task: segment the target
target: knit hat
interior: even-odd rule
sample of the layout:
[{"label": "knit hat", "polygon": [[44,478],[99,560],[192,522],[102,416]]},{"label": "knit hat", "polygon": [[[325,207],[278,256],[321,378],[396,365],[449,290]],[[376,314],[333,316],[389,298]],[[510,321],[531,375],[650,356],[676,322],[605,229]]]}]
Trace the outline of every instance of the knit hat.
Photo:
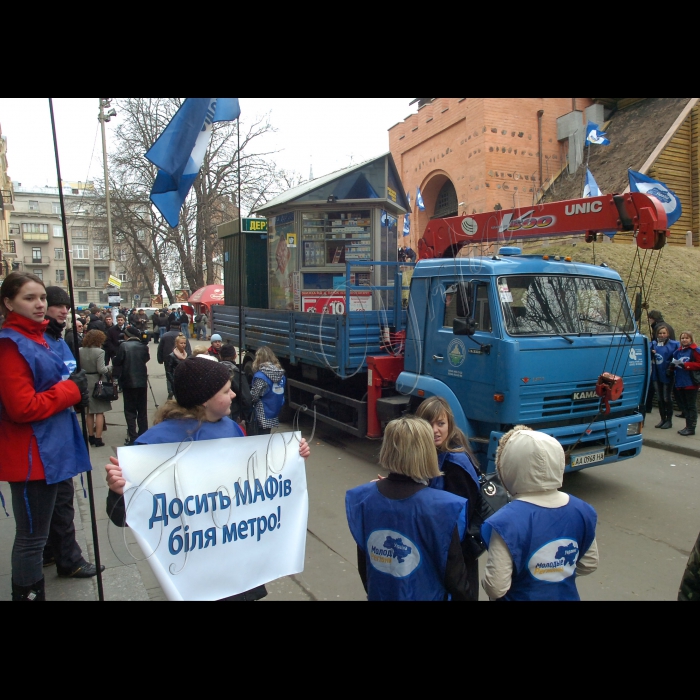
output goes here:
[{"label": "knit hat", "polygon": [[223,340],[221,335],[217,333],[216,333],[211,336],[211,342],[220,341],[222,342]]},{"label": "knit hat", "polygon": [[185,408],[193,408],[204,403],[220,391],[230,379],[228,369],[217,362],[210,362],[202,361],[203,358],[192,357],[179,363],[174,372],[173,388],[179,404]]},{"label": "knit hat", "polygon": [[69,307],[71,306],[70,298],[63,288],[56,286],[50,286],[46,288],[47,300],[47,307],[54,306],[65,305]]},{"label": "knit hat", "polygon": [[220,350],[220,356],[222,360],[226,359],[231,358],[235,359],[236,353],[235,347],[231,344],[224,344]]}]

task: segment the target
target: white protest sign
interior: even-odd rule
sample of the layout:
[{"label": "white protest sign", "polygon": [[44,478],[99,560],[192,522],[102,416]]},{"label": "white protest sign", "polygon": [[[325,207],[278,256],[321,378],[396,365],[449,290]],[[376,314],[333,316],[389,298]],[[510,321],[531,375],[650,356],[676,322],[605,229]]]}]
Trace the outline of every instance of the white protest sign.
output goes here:
[{"label": "white protest sign", "polygon": [[280,577],[303,571],[308,513],[308,498],[304,460],[298,455],[300,433],[276,433],[271,435],[125,447],[118,449],[119,462],[126,480],[125,494],[127,521],[169,600],[216,600],[246,591]]}]

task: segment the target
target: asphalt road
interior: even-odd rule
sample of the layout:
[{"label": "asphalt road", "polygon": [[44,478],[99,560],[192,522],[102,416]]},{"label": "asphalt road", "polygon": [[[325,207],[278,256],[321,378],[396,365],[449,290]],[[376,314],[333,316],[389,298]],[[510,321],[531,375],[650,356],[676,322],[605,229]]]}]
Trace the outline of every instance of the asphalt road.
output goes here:
[{"label": "asphalt road", "polygon": [[[582,600],[675,600],[680,580],[690,552],[700,529],[700,460],[652,448],[645,448],[640,457],[617,464],[591,468],[565,477],[564,490],[590,503],[598,513],[597,534],[601,565],[595,574],[577,579]],[[310,508],[305,572],[269,584],[270,600],[363,600],[365,596],[357,571],[355,546],[347,527],[344,508],[345,490],[376,477],[379,443],[353,438],[317,423],[307,470]],[[310,436],[312,424],[303,420],[302,431],[305,436]],[[480,599],[487,599],[482,589]]]}]

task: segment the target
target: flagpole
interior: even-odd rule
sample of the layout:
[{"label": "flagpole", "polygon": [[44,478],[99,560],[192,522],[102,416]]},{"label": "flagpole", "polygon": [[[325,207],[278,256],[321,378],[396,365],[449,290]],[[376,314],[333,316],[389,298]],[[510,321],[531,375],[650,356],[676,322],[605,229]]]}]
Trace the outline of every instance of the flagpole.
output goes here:
[{"label": "flagpole", "polygon": [[[76,363],[80,371],[80,354],[78,350],[79,344],[77,330],[70,253],[63,193],[54,114],[52,98],[49,98],[49,104],[53,139],[61,215],[64,243],[67,279],[70,298]],[[87,488],[89,496],[89,501],[95,562],[97,573],[98,598],[100,602],[104,602],[104,595],[102,577],[95,506],[91,471],[87,471]],[[83,437],[89,454],[89,446],[85,412],[81,407],[80,411]]]},{"label": "flagpole", "polygon": [[242,241],[241,198],[240,133],[240,113],[237,122],[237,159],[238,163],[237,174],[237,195],[238,217],[238,272],[239,276],[238,283],[239,309],[239,352],[238,361],[239,367],[242,371],[244,355],[242,339],[243,321],[243,315],[242,292],[243,294],[242,275],[243,268],[242,261],[243,250]]}]

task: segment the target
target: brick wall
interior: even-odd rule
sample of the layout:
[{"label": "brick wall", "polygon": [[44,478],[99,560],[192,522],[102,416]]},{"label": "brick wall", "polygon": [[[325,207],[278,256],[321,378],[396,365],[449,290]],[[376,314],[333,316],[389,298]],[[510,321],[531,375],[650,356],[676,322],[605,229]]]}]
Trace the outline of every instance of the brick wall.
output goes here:
[{"label": "brick wall", "polygon": [[[544,180],[561,170],[565,154],[557,140],[556,119],[572,110],[572,98],[437,98],[389,130],[390,149],[415,211],[416,188],[420,187],[426,208],[424,212],[413,211],[411,236],[400,240],[417,251],[417,243],[434,211],[436,197],[448,178],[455,185],[460,214],[489,211],[498,205],[504,209],[532,204],[535,189],[539,187],[538,110],[544,110],[542,121],[542,173]],[[576,98],[576,109],[581,110],[593,103],[590,98]]]}]

